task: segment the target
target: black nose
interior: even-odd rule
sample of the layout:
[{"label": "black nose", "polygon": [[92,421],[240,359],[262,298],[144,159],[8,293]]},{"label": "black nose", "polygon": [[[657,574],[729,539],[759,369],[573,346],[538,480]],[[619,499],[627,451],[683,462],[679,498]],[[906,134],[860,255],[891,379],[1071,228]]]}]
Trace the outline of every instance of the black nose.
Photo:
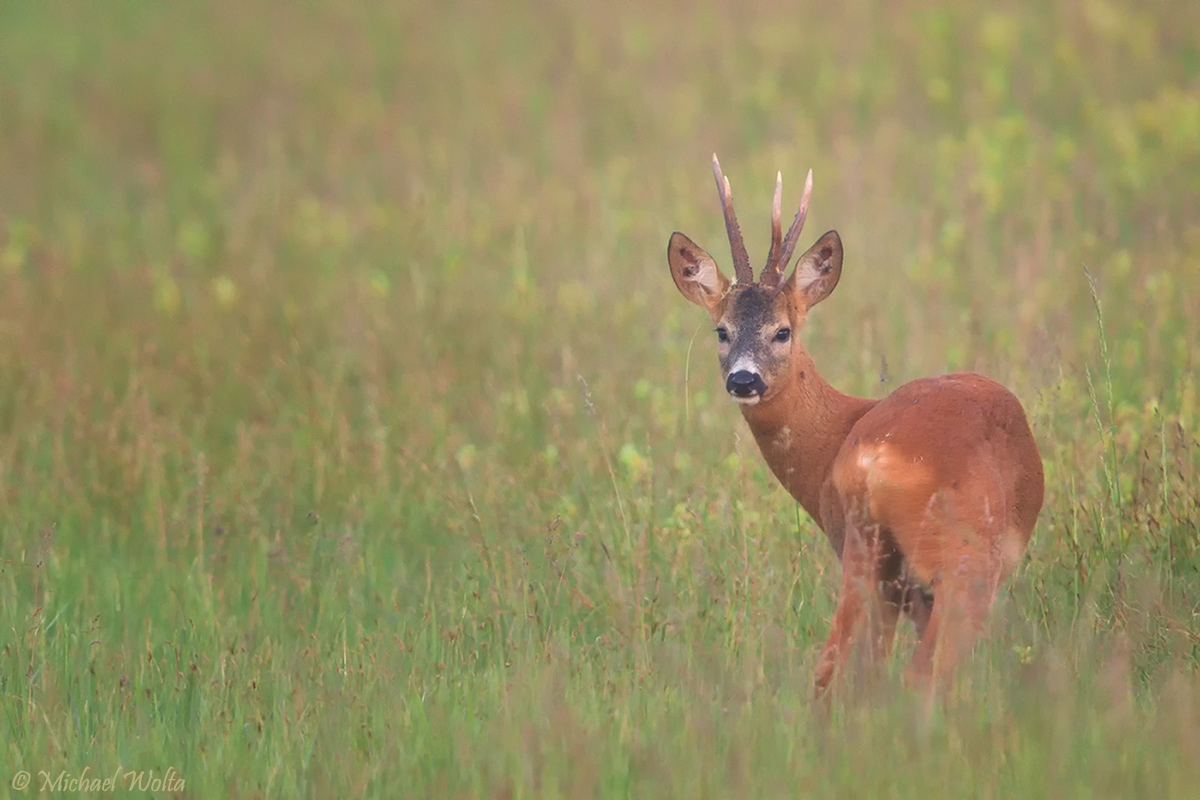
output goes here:
[{"label": "black nose", "polygon": [[730,374],[727,379],[726,389],[731,395],[744,398],[762,394],[767,387],[759,374],[745,370],[741,370]]}]

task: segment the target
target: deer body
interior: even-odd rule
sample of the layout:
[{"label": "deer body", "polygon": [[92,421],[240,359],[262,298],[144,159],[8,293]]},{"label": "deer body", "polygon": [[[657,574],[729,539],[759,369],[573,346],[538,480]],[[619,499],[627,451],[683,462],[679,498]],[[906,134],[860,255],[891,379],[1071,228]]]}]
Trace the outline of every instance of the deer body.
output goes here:
[{"label": "deer body", "polygon": [[781,180],[776,187],[771,255],[759,283],[754,281],[733,211],[731,194],[714,155],[714,167],[739,280],[730,284],[708,254],[681,233],[673,234],[667,254],[675,282],[685,297],[706,308],[717,327],[720,360],[729,393],[737,403],[774,475],[827,535],[843,564],[841,594],[814,683],[822,695],[856,645],[875,658],[889,652],[900,613],[911,616],[920,638],[908,676],[918,684],[948,677],[979,634],[1002,582],[1019,562],[1031,536],[1043,499],[1043,473],[1039,454],[1019,400],[1000,384],[975,373],[957,373],[912,381],[878,402],[842,394],[822,379],[810,354],[793,334],[803,326],[809,309],[830,294],[840,278],[843,246],[835,230],[823,235],[799,260],[789,280],[782,277],[803,224],[811,190],[811,172],[800,210],[785,240],[780,237]]}]

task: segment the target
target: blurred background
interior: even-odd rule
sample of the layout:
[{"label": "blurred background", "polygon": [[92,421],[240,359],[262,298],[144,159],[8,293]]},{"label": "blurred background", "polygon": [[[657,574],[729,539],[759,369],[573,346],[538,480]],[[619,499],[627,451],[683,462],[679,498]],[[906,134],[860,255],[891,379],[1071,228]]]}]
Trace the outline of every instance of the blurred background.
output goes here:
[{"label": "blurred background", "polygon": [[[122,2],[4,4],[0,17],[0,514],[2,626],[16,632],[5,684],[52,719],[86,695],[100,730],[126,701],[122,675],[148,691],[174,679],[131,664],[189,632],[196,672],[232,669],[218,653],[235,641],[244,670],[331,669],[337,651],[358,653],[380,681],[356,696],[400,719],[396,692],[429,691],[432,666],[486,677],[543,652],[557,630],[565,653],[610,673],[676,675],[649,644],[681,637],[684,664],[720,662],[719,675],[776,674],[801,705],[811,652],[823,638],[837,585],[837,563],[822,537],[767,473],[735,407],[723,397],[707,318],[675,292],[664,257],[668,235],[681,229],[731,269],[709,158],[721,155],[754,263],[765,260],[774,175],[783,171],[785,212],[794,210],[808,168],[816,179],[805,242],[836,227],[847,248],[842,282],[802,334],[827,379],[841,390],[879,398],[915,376],[978,369],[1009,385],[1025,403],[1047,467],[1047,501],[1027,566],[1016,576],[1005,663],[1025,663],[1080,624],[1094,636],[1118,635],[1143,682],[1164,664],[1195,664],[1197,580],[1200,282],[1200,4],[1175,2],[609,3]],[[205,699],[167,720],[203,726],[222,714],[271,716],[272,702],[234,691]],[[48,742],[28,707],[7,720],[30,753]],[[319,717],[331,752],[342,746],[342,717]],[[285,729],[275,754],[292,755],[303,736]],[[530,632],[531,602],[554,623]],[[473,752],[475,728],[448,747]],[[102,676],[77,684],[87,663]],[[260,749],[236,762],[261,766]]]}]

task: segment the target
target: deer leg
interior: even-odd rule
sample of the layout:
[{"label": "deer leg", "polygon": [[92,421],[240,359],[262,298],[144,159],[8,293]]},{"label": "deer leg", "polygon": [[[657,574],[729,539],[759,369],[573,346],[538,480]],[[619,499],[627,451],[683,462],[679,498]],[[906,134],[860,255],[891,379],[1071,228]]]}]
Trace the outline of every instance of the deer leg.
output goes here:
[{"label": "deer leg", "polygon": [[896,629],[901,614],[913,615],[912,600],[911,596],[916,588],[908,582],[904,569],[903,556],[896,547],[890,535],[885,535],[880,541],[878,559],[878,582],[880,597],[880,619],[878,657],[885,658],[890,655],[894,641]]},{"label": "deer leg", "polygon": [[899,580],[901,584],[901,605],[903,613],[912,621],[918,640],[922,638],[930,619],[934,604],[934,594],[919,583],[914,581],[904,573]]},{"label": "deer leg", "polygon": [[969,653],[982,632],[1004,575],[1002,566],[987,553],[972,552],[964,547],[956,564],[950,565],[938,587],[937,597],[907,673],[908,683],[928,690],[934,684],[941,688],[947,686],[960,660]]},{"label": "deer leg", "polygon": [[831,629],[817,668],[814,693],[818,698],[825,697],[836,675],[856,648],[864,645],[870,660],[877,660],[890,651],[900,610],[899,596],[888,597],[885,587],[894,583],[894,576],[889,574],[897,561],[897,555],[890,541],[881,536],[878,525],[860,526],[848,522],[842,562],[843,569],[840,599],[832,620]]}]

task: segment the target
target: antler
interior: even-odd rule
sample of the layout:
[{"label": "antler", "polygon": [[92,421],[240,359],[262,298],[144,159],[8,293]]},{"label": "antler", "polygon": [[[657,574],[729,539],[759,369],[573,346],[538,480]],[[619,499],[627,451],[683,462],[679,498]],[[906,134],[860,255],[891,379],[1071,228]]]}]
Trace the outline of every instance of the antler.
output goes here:
[{"label": "antler", "polygon": [[777,184],[772,219],[772,255],[762,273],[760,280],[763,284],[775,286],[780,283],[794,251],[806,219],[813,183],[813,176],[811,168],[808,173],[800,206],[780,250],[776,245],[779,240],[780,231],[781,199],[782,186],[781,175],[777,178]]},{"label": "antler", "polygon": [[753,282],[753,273],[734,209],[729,181],[723,175],[715,152],[713,158],[713,170],[721,202],[733,259],[736,278],[738,282],[748,284]]},{"label": "antler", "polygon": [[766,281],[774,275],[773,267],[779,255],[782,243],[781,226],[782,172],[777,172],[777,180],[772,209],[772,236],[771,245],[766,265],[761,274],[760,281]]}]

